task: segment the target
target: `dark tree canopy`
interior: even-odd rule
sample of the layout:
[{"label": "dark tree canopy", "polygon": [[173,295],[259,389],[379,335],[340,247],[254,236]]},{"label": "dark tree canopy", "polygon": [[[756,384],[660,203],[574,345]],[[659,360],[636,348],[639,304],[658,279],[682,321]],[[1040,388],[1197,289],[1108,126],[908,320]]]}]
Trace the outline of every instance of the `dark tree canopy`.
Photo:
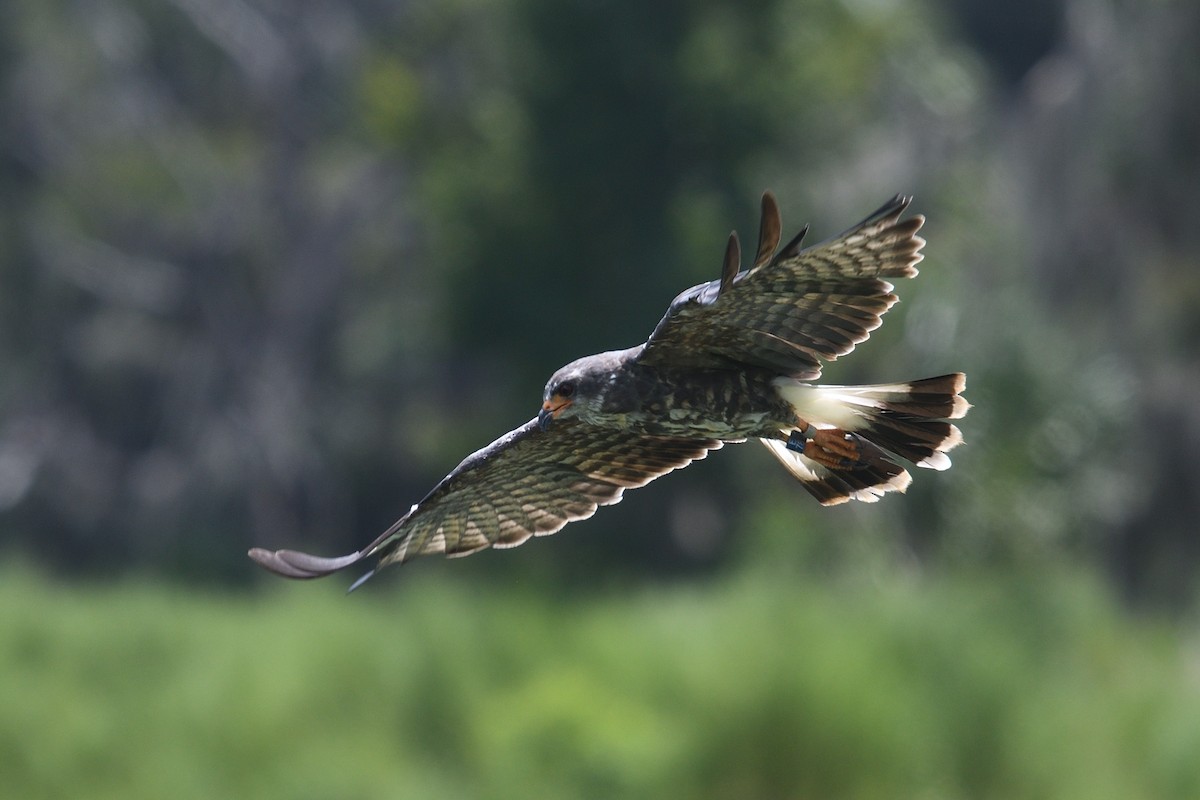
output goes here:
[{"label": "dark tree canopy", "polygon": [[[66,569],[98,572],[133,567],[180,575],[244,579],[243,552],[250,543],[341,551],[382,530],[457,459],[532,415],[548,373],[574,355],[642,342],[675,291],[718,274],[727,230],[751,228],[760,191],[772,187],[790,213],[826,232],[890,193],[915,193],[932,239],[922,285],[837,380],[968,371],[977,410],[963,430],[969,444],[950,479],[869,513],[898,549],[925,559],[987,563],[1084,554],[1106,562],[1135,592],[1181,596],[1200,553],[1195,527],[1197,420],[1197,194],[1200,12],[1185,2],[1048,5],[1018,29],[974,3],[891,4],[762,0],[749,3],[256,3],[16,1],[0,12],[0,517],[5,545]],[[757,453],[708,462],[663,484],[654,501],[632,502],[523,568],[570,576],[573,563],[599,559],[650,572],[707,569],[738,559],[803,557],[799,534],[828,527],[783,478],[765,482]]]}]

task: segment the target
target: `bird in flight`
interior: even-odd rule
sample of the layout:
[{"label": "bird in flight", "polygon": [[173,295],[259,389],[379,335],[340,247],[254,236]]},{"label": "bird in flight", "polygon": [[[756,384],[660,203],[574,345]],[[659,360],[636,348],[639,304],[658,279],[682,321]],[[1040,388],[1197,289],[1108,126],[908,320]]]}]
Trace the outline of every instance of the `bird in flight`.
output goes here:
[{"label": "bird in flight", "polygon": [[393,525],[363,549],[343,557],[325,558],[289,550],[250,549],[249,556],[268,570],[288,578],[317,578],[365,561],[375,565],[354,587],[382,567],[428,554],[467,555],[489,547],[510,548],[592,516],[599,507],[619,503],[625,490],[640,487],[727,444],[757,438],[822,505],[851,501],[876,502],[885,492],[904,491],[912,480],[902,461],[940,471],[951,466],[947,452],[963,440],[952,420],[966,415],[965,376],[959,373],[901,383],[850,386],[816,385],[823,363],[848,354],[881,324],[881,316],[898,300],[888,279],[915,277],[925,241],[917,234],[925,220],[920,214],[901,219],[912,198],[899,195],[839,237],[802,249],[806,228],[779,250],[781,222],[775,197],[763,194],[758,247],[752,265],[742,271],[737,233],[730,234],[720,278],[690,288],[675,298],[645,344],[580,358],[555,371],[544,388],[540,410],[534,418],[466,458]]}]

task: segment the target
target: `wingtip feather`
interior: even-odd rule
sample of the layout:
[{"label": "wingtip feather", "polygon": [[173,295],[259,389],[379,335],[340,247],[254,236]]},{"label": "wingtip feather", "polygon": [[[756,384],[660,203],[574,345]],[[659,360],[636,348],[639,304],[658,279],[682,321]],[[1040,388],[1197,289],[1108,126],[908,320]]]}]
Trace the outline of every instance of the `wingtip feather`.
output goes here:
[{"label": "wingtip feather", "polygon": [[280,576],[296,579],[310,579],[326,576],[359,562],[364,558],[364,554],[360,552],[336,558],[325,558],[286,549],[271,551],[258,547],[248,550],[248,556],[262,567]]},{"label": "wingtip feather", "polygon": [[781,216],[776,198],[771,191],[767,190],[763,194],[761,201],[761,212],[758,247],[753,266],[757,268],[767,263],[775,252],[781,239],[782,227]]},{"label": "wingtip feather", "polygon": [[718,296],[723,294],[732,286],[740,268],[740,243],[736,231],[731,231],[728,241],[723,263],[722,274],[718,291]]}]

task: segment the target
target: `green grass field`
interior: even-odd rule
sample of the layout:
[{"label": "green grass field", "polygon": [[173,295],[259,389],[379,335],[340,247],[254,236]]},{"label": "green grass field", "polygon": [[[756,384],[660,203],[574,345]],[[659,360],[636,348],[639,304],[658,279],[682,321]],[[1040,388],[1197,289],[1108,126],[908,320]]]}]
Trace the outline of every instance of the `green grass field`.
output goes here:
[{"label": "green grass field", "polygon": [[808,586],[755,577],[563,600],[495,583],[474,585],[414,573],[345,598],[340,586],[272,584],[263,593],[209,593],[133,583],[101,587],[60,584],[22,570],[0,573],[0,795],[16,798],[569,798],[1079,798],[1200,798],[1200,650],[1175,627],[1121,613],[1091,581],[1058,573],[1021,580],[905,581]]}]

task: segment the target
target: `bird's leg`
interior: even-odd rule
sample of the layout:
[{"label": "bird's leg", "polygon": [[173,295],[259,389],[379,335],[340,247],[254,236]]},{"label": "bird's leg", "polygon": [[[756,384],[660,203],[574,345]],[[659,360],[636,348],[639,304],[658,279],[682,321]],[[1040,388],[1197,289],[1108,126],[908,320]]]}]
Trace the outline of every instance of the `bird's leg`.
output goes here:
[{"label": "bird's leg", "polygon": [[863,441],[859,436],[839,428],[818,429],[803,419],[797,419],[798,428],[790,434],[786,445],[788,449],[801,453],[810,459],[828,468],[843,470],[863,466],[865,462]]},{"label": "bird's leg", "polygon": [[805,453],[809,440],[818,432],[816,428],[802,419],[798,419],[798,428],[791,431],[788,437],[786,445],[787,449],[800,453]]}]

